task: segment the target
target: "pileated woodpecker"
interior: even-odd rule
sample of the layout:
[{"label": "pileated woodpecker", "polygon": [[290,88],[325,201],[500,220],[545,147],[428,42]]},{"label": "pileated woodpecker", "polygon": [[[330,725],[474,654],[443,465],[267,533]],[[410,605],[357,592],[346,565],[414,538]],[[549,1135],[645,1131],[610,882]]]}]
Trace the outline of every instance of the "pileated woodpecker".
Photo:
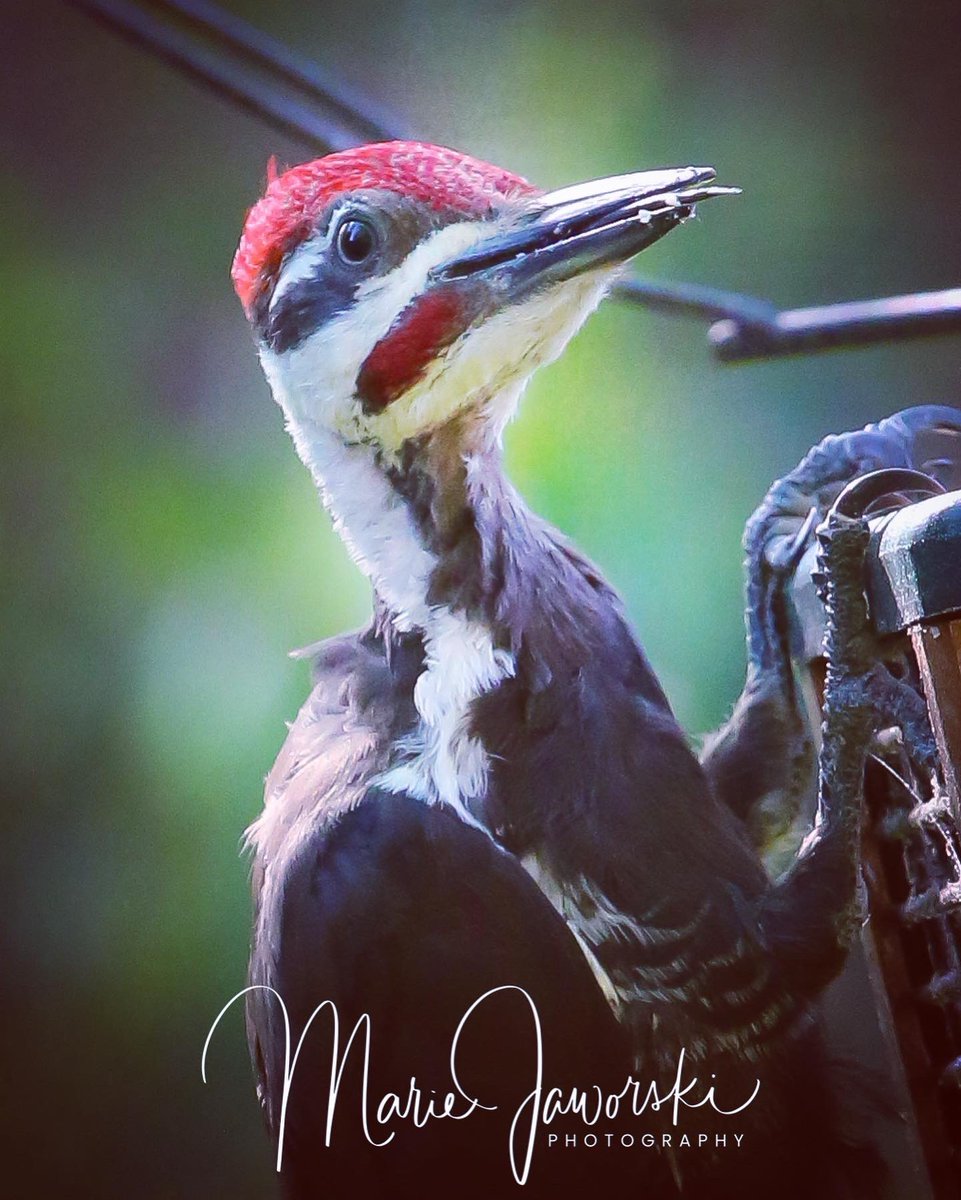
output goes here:
[{"label": "pileated woodpecker", "polygon": [[[855,641],[841,647],[827,693],[839,703],[818,822],[787,875],[772,885],[741,817],[788,761],[751,774],[743,763],[776,750],[730,733],[714,746],[717,786],[687,744],[616,595],[596,569],[527,507],[502,473],[501,433],[534,369],[558,356],[627,260],[684,221],[698,202],[735,190],[712,185],[713,170],[695,167],[629,174],[544,193],[517,176],[447,149],[400,141],[338,153],[275,176],[248,217],[232,273],[274,395],[339,532],[374,588],[374,618],[367,629],[310,648],[314,685],[267,782],[265,811],[251,828],[256,906],[248,1004],[249,1034],[269,1129],[281,1143],[287,1196],[506,1196],[526,1177],[525,1194],[568,1195],[605,1181],[644,1197],[875,1196],[878,1165],[845,1116],[845,1088],[828,1071],[815,1016],[815,999],[840,969],[858,924],[858,789],[873,713],[858,682],[869,670],[854,600]],[[522,1171],[536,1053],[535,1008],[543,1042],[543,1086],[622,1097],[591,1126],[577,1110],[534,1129],[533,1158]],[[624,1080],[658,1081],[661,1097],[697,1076],[691,1104],[713,1083],[715,1103],[630,1112]],[[778,724],[784,707],[754,679],[741,727]],[[857,554],[825,539],[825,574],[859,579]],[[457,1101],[447,1115],[414,1122],[414,1099],[439,1111],[448,1092]],[[289,1055],[310,1023],[292,1070]]]}]

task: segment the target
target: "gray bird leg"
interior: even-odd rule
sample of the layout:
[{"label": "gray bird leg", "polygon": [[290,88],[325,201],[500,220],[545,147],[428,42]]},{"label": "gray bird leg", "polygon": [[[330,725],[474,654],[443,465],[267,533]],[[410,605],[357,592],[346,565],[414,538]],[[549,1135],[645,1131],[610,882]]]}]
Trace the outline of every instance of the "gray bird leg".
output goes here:
[{"label": "gray bird leg", "polygon": [[791,868],[764,898],[757,919],[762,936],[792,993],[816,994],[838,973],[861,921],[859,900],[860,844],[864,769],[876,722],[871,685],[876,652],[863,591],[863,563],[870,536],[867,521],[833,511],[817,533],[822,570],[822,595],[827,615],[825,646],[827,669],[823,711],[822,742],[818,764],[818,804],[815,824]]}]

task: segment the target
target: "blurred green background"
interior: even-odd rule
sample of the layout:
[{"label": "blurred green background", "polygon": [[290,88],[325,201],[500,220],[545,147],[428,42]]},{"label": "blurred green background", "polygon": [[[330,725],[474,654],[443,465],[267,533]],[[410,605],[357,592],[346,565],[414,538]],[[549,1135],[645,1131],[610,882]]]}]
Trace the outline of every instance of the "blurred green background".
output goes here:
[{"label": "blurred green background", "polygon": [[[271,402],[226,274],[246,208],[258,195],[269,153],[296,162],[303,152],[53,0],[3,6],[0,346],[0,674],[5,920],[4,1181],[16,1196],[185,1198],[270,1196],[273,1177],[250,1080],[239,1010],[220,1028],[203,1087],[200,1048],[218,1008],[243,985],[248,934],[247,869],[238,840],[260,805],[262,780],[307,689],[306,669],[285,651],[364,621],[370,597],[331,530]],[[229,5],[396,109],[422,135],[497,161],[547,186],[648,166],[711,161],[745,196],[716,206],[643,257],[639,271],[749,291],[791,305],[961,284],[961,86],[957,5],[858,0],[783,4],[664,0],[651,3],[233,2]],[[825,433],[859,425],[909,403],[957,400],[961,344],[948,340],[740,368],[714,366],[701,327],[608,304],[558,363],[536,379],[508,439],[510,467],[523,492],[598,561],[621,590],[685,726],[696,732],[719,722],[741,683],[740,528],[767,485]]]}]

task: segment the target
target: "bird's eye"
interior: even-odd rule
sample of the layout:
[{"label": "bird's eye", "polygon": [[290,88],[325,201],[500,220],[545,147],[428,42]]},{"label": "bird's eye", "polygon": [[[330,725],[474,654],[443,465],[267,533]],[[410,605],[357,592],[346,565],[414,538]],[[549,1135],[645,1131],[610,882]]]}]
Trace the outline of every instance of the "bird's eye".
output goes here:
[{"label": "bird's eye", "polygon": [[336,233],[336,245],[338,253],[344,262],[351,265],[356,265],[365,261],[373,252],[376,242],[376,233],[367,221],[354,217],[349,217],[340,224]]}]

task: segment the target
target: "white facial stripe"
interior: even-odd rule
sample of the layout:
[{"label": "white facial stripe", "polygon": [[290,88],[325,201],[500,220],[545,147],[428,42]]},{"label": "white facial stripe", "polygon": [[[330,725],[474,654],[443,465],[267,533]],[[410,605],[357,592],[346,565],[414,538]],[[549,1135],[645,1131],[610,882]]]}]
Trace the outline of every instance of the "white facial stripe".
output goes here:
[{"label": "white facial stripe", "polygon": [[320,260],[329,248],[333,233],[338,227],[342,214],[350,209],[350,203],[340,202],[331,212],[325,229],[317,230],[292,252],[287,260],[282,264],[269,305],[269,312],[273,313],[275,306],[296,284],[312,276]]},{"label": "white facial stripe", "polygon": [[304,242],[291,254],[281,268],[269,305],[271,315],[279,301],[298,283],[311,277],[315,271],[319,262],[326,250],[327,238],[316,234]]},{"label": "white facial stripe", "polygon": [[415,248],[401,264],[382,278],[368,280],[358,288],[356,302],[351,309],[338,315],[292,350],[279,355],[262,346],[260,358],[275,396],[293,424],[306,418],[340,433],[346,440],[357,440],[366,433],[354,395],[358,371],[376,345],[384,337],[401,311],[423,290],[429,270],[475,244],[486,232],[479,222],[466,221],[440,229]]}]

